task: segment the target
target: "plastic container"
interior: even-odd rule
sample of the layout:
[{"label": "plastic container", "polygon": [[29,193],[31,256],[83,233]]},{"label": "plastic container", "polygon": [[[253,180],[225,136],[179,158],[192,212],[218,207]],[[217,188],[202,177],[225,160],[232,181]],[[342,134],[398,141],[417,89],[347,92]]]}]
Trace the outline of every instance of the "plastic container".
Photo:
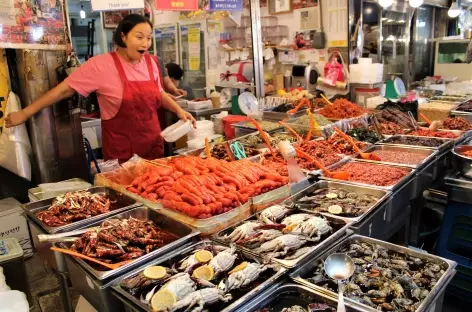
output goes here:
[{"label": "plastic container", "polygon": [[24,261],[24,253],[17,239],[15,238],[9,238],[0,240],[0,265],[3,269],[7,285],[13,290],[17,290],[25,293],[28,299],[30,306],[33,307],[34,303],[30,290],[26,268]]},{"label": "plastic container", "polygon": [[371,98],[376,97],[380,95],[380,88],[356,88],[354,89],[355,99],[355,103],[365,108],[367,108],[368,100]]},{"label": "plastic container", "polygon": [[168,142],[174,142],[176,141],[185,135],[190,131],[192,130],[192,125],[190,121],[185,121],[179,120],[178,122],[168,127],[163,131],[162,131],[161,135],[167,143]]},{"label": "plastic container", "polygon": [[25,257],[29,257],[33,255],[33,248],[28,229],[27,219],[23,215],[23,211],[21,208],[21,203],[13,198],[7,198],[0,201],[0,237],[3,239],[11,238],[15,238],[19,243],[21,247]]},{"label": "plastic container", "polygon": [[212,102],[211,100],[207,100],[205,101],[201,101],[197,102],[191,101],[187,101],[187,106],[188,110],[193,110],[191,111],[198,110],[208,109],[212,108]]},{"label": "plastic container", "polygon": [[235,134],[235,130],[232,126],[233,124],[238,123],[242,121],[246,121],[248,117],[244,116],[235,115],[231,115],[224,118],[223,119],[223,125],[224,133],[227,139],[233,139],[237,136]]},{"label": "plastic container", "polygon": [[209,137],[214,135],[215,134],[213,122],[208,120],[204,120],[200,121],[197,121],[196,126],[196,128],[188,132],[188,139],[189,141],[194,139],[201,138]]},{"label": "plastic container", "polygon": [[[199,138],[201,137],[197,138],[187,141],[187,146],[189,150],[193,150],[200,149],[204,147],[205,147],[205,138]],[[216,139],[222,138],[222,135],[216,134],[209,137],[208,136],[209,141],[212,141]]]},{"label": "plastic container", "polygon": [[383,81],[383,77],[384,65],[377,63],[370,64],[364,64],[366,65],[358,64],[353,64],[349,65],[350,77],[350,83],[362,83],[366,84],[379,83]]}]

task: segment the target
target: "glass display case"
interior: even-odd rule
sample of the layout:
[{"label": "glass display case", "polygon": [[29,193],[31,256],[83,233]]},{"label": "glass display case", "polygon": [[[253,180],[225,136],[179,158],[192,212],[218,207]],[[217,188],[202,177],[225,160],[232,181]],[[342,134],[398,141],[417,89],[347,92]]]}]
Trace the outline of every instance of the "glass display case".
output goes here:
[{"label": "glass display case", "polygon": [[179,54],[180,56],[178,37],[178,33],[179,29],[178,24],[170,24],[166,25],[161,25],[154,29],[154,49],[155,53],[165,64],[170,63],[180,63]]},{"label": "glass display case", "polygon": [[472,64],[465,63],[467,47],[469,43],[469,38],[464,40],[441,40],[436,42],[435,62],[434,75],[442,76],[448,79],[456,79],[459,81],[472,80]]}]

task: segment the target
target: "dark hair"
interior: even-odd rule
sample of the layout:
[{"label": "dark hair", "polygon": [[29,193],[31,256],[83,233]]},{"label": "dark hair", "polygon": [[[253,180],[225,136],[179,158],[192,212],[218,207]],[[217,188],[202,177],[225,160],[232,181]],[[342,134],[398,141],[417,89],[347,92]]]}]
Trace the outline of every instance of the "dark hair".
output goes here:
[{"label": "dark hair", "polygon": [[181,80],[183,76],[184,72],[182,68],[177,64],[173,63],[169,63],[165,65],[167,66],[166,67],[168,74],[169,77],[174,79],[177,80]]},{"label": "dark hair", "polygon": [[153,26],[149,19],[146,17],[142,15],[138,14],[129,14],[123,18],[117,27],[113,35],[113,39],[114,43],[118,45],[119,47],[126,48],[126,44],[123,42],[122,38],[122,34],[126,35],[137,25],[143,23],[148,23],[151,27],[152,28]]}]

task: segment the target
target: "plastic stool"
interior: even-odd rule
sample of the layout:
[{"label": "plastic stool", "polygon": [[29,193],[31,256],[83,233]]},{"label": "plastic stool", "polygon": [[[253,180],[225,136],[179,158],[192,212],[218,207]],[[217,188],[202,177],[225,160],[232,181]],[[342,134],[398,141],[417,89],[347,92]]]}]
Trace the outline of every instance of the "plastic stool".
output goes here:
[{"label": "plastic stool", "polygon": [[452,260],[465,267],[472,268],[472,204],[467,204],[453,201],[449,201],[443,219],[435,254],[442,257]]}]

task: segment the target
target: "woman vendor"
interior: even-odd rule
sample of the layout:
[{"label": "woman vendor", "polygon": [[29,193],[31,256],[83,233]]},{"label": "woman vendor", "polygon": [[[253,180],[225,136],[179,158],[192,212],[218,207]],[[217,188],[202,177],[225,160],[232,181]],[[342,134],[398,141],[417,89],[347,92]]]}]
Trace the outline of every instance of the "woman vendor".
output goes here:
[{"label": "woman vendor", "polygon": [[121,162],[126,161],[136,154],[146,159],[154,159],[163,156],[164,146],[157,111],[161,106],[175,113],[179,119],[195,123],[195,119],[175,102],[170,95],[163,91],[159,66],[147,52],[151,45],[152,33],[152,25],[146,17],[136,14],[132,14],[127,16],[121,21],[116,30],[113,39],[118,47],[116,51],[91,58],[70,75],[67,79],[22,110],[8,115],[5,120],[7,127],[12,127],[23,123],[42,109],[71,96],[76,92],[84,96],[88,96],[92,92],[96,91],[100,108],[102,123],[102,147],[105,160],[117,159]]}]

